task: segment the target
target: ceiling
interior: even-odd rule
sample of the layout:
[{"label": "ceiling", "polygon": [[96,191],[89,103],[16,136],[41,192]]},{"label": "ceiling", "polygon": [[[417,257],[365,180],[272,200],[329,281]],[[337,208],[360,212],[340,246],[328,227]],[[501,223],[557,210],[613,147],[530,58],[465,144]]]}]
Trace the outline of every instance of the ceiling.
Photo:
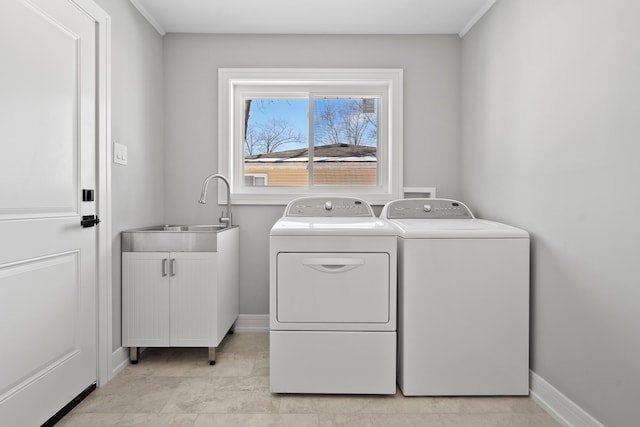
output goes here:
[{"label": "ceiling", "polygon": [[168,32],[197,33],[275,34],[458,34],[461,38],[497,0],[179,0],[129,0],[162,35]]}]

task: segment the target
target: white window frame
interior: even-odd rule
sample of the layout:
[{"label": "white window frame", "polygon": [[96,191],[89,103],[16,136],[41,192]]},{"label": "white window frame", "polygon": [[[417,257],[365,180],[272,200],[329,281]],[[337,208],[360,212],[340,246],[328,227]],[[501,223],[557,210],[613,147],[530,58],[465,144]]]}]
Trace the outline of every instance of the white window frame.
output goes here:
[{"label": "white window frame", "polygon": [[[218,72],[219,97],[218,114],[218,172],[230,178],[231,188],[231,203],[236,204],[278,205],[285,204],[298,197],[324,194],[357,197],[375,205],[380,205],[402,197],[403,192],[402,159],[402,142],[403,70],[396,69],[259,69],[220,68]],[[335,94],[367,92],[375,88],[380,95],[379,109],[380,113],[378,155],[378,186],[341,186],[265,187],[244,185],[244,103],[239,101],[248,93],[255,95],[266,89],[265,95],[274,96],[278,90],[292,94],[298,88],[306,93],[313,93],[313,87],[321,87],[323,92],[330,90]],[[219,203],[226,203],[226,192],[218,191]]]}]

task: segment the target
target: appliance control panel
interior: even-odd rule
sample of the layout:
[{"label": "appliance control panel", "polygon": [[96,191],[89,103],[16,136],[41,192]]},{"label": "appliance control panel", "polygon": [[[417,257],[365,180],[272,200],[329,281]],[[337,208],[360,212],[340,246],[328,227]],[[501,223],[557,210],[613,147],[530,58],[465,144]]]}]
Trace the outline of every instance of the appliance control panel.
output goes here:
[{"label": "appliance control panel", "polygon": [[344,197],[308,197],[296,199],[289,203],[285,211],[284,217],[373,217],[375,216],[370,206],[367,202],[356,198]]},{"label": "appliance control panel", "polygon": [[459,201],[447,199],[423,198],[416,198],[414,199],[404,199],[391,202],[386,206],[383,213],[386,218],[391,219],[473,219],[474,217],[468,207]]}]

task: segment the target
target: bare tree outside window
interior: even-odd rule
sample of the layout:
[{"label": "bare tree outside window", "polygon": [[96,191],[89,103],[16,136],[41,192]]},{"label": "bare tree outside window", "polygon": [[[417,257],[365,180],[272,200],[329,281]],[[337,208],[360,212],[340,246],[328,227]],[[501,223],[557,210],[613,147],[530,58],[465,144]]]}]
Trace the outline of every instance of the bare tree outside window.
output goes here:
[{"label": "bare tree outside window", "polygon": [[273,118],[266,122],[256,124],[247,128],[245,143],[245,153],[249,155],[271,153],[276,151],[282,146],[286,144],[303,144],[304,138],[302,134],[293,130],[288,122],[281,119]]},{"label": "bare tree outside window", "polygon": [[315,139],[318,145],[341,144],[373,146],[377,145],[377,113],[375,109],[365,109],[363,99],[320,99],[314,101],[315,120],[314,127]]},{"label": "bare tree outside window", "polygon": [[[267,99],[247,99],[245,102],[245,120],[244,124],[245,132],[245,142],[244,149],[245,155],[255,155],[271,153],[277,151],[282,148],[289,148],[293,146],[305,143],[306,139],[300,131],[295,129],[295,125],[288,120],[273,114],[269,110],[279,103],[287,102],[289,101],[278,101]],[[251,113],[253,109],[257,109],[261,114],[262,120],[253,119]]]}]

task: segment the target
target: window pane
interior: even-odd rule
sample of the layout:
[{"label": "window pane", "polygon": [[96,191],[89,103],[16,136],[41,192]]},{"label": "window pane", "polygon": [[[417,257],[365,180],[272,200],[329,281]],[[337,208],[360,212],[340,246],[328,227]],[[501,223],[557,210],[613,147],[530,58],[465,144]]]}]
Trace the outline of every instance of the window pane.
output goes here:
[{"label": "window pane", "polygon": [[244,186],[308,186],[308,124],[307,117],[308,99],[256,98],[246,98],[245,103],[245,114],[244,121],[245,127],[244,150]]},{"label": "window pane", "polygon": [[378,116],[378,99],[371,97],[323,97],[314,98],[314,161],[313,184],[327,186],[333,185],[352,186],[377,186]]}]

